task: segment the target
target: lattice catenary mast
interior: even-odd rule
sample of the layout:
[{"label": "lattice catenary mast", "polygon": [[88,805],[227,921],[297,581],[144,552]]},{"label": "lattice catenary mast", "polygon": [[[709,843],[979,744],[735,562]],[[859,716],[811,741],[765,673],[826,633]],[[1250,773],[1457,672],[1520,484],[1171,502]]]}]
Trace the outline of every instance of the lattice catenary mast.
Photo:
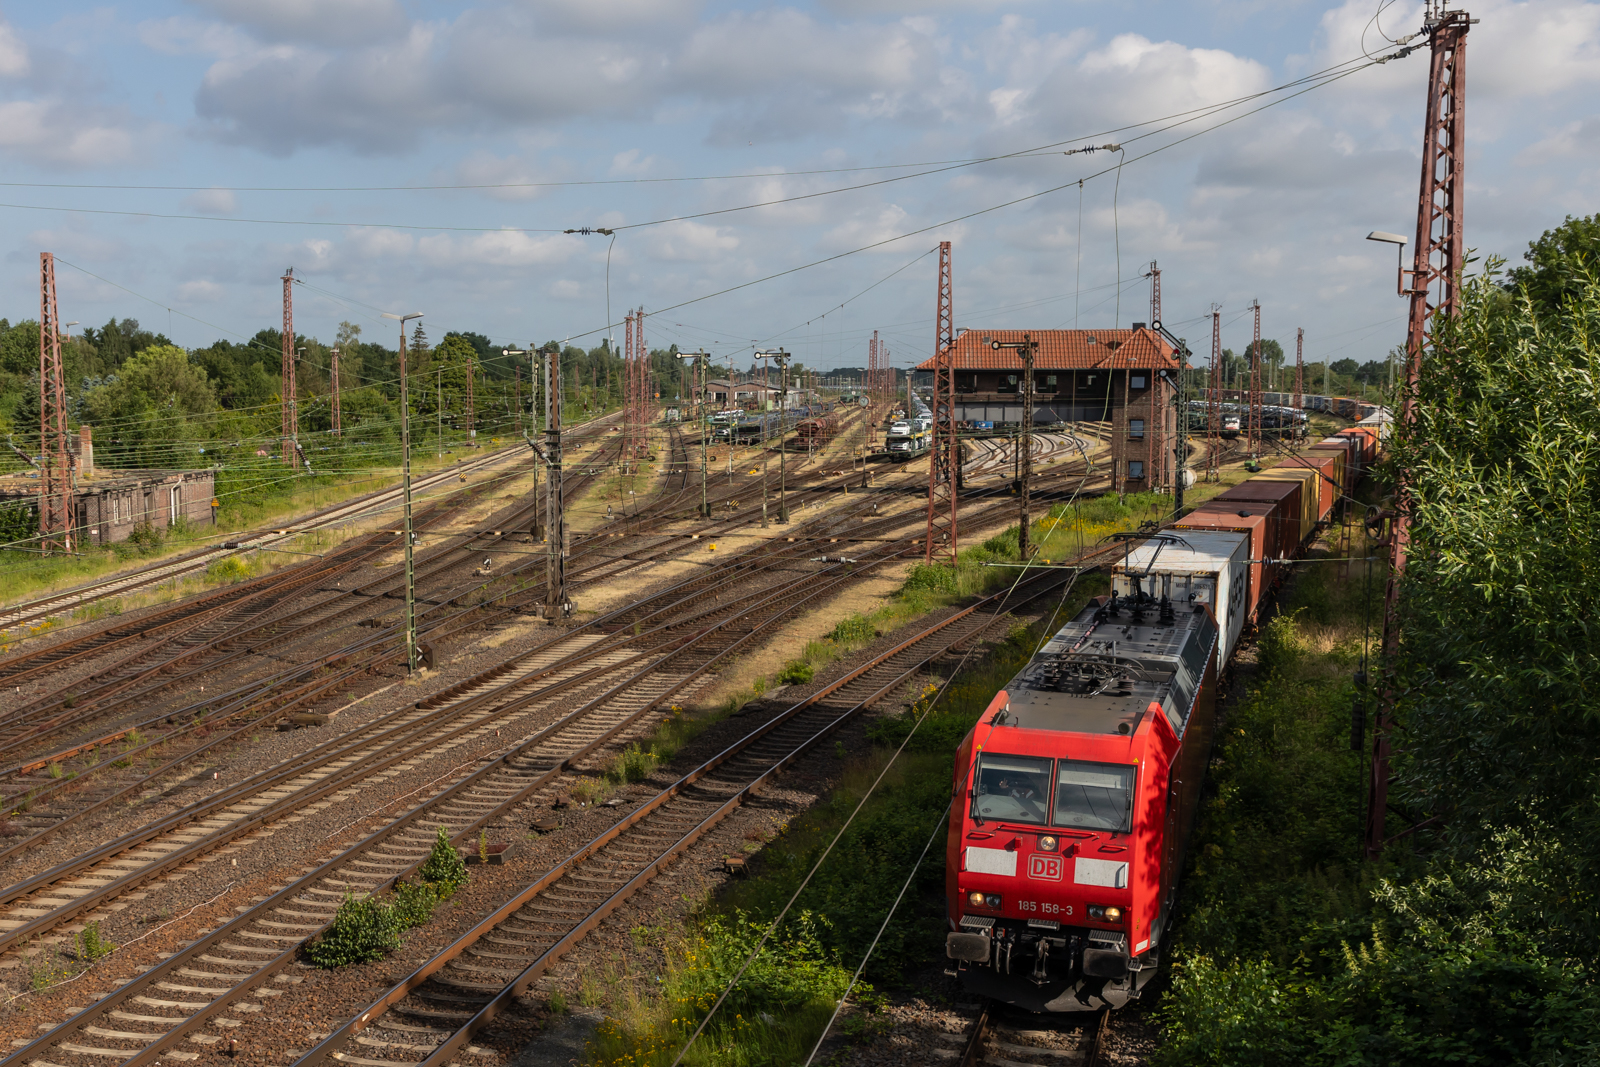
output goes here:
[{"label": "lattice catenary mast", "polygon": [[[1465,44],[1472,20],[1466,12],[1443,10],[1443,4],[1430,2],[1425,30],[1430,36],[1431,51],[1413,268],[1407,292],[1410,301],[1406,349],[1406,362],[1397,432],[1413,425],[1422,360],[1433,345],[1433,324],[1438,317],[1452,318],[1458,311],[1460,276],[1464,258]],[[1399,640],[1398,616],[1399,587],[1407,561],[1409,538],[1406,473],[1400,470],[1389,536],[1390,564],[1385,593],[1382,648],[1385,677],[1374,732],[1367,805],[1366,851],[1375,858],[1386,844],[1385,825],[1389,771],[1389,736],[1393,729],[1398,684],[1395,674]]]},{"label": "lattice catenary mast", "polygon": [[925,562],[930,563],[939,558],[955,564],[958,551],[958,493],[960,486],[960,447],[956,432],[954,370],[954,344],[951,263],[951,241],[940,242],[936,305],[936,330],[931,408],[933,437],[930,464],[925,547]]},{"label": "lattice catenary mast", "polygon": [[1304,365],[1303,360],[1303,348],[1304,332],[1303,328],[1298,328],[1296,342],[1296,368],[1292,408],[1297,414],[1303,410]]},{"label": "lattice catenary mast", "polygon": [[1209,397],[1206,410],[1207,455],[1205,477],[1208,482],[1220,481],[1222,404],[1222,351],[1220,335],[1220,306],[1212,305],[1213,341],[1209,377]]},{"label": "lattice catenary mast", "polygon": [[1261,381],[1263,366],[1261,347],[1261,307],[1258,300],[1253,300],[1251,307],[1254,313],[1253,341],[1250,349],[1249,370],[1249,392],[1247,413],[1249,458],[1253,460],[1260,457],[1262,445],[1262,395]]},{"label": "lattice catenary mast", "polygon": [[282,452],[284,462],[292,468],[297,466],[298,430],[296,379],[296,355],[294,337],[292,300],[293,270],[291,266],[282,277],[283,295],[281,348],[282,370],[281,386]]},{"label": "lattice catenary mast", "polygon": [[67,414],[53,253],[41,253],[40,274],[41,311],[40,316],[40,487],[39,524],[42,550],[47,553],[54,547],[69,552],[73,550],[72,523],[72,471],[67,442]]}]

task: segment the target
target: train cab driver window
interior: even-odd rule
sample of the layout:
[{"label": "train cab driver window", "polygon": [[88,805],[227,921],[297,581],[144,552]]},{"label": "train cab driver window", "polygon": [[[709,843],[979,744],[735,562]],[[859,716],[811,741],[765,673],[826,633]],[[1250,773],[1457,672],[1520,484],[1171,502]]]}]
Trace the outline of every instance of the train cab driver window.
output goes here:
[{"label": "train cab driver window", "polygon": [[973,813],[976,818],[1009,822],[1042,824],[1046,822],[1049,802],[1051,759],[986,753],[979,758],[973,802]]},{"label": "train cab driver window", "polygon": [[1131,830],[1131,804],[1135,766],[1064,760],[1058,765],[1053,822],[1057,826],[1125,833]]}]

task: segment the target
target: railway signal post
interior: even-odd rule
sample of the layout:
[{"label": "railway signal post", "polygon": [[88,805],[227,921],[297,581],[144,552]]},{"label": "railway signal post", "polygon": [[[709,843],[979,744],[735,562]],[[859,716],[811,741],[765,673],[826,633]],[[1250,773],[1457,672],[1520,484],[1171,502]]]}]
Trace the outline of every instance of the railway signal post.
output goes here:
[{"label": "railway signal post", "polygon": [[[787,524],[789,520],[786,505],[786,443],[785,438],[787,418],[788,372],[790,354],[783,349],[756,352],[757,358],[770,359],[777,364],[780,370],[780,394],[778,416],[778,437],[780,453],[780,497],[778,509],[778,523]],[[764,510],[765,508],[765,486],[764,488]]]},{"label": "railway signal post", "polygon": [[[402,465],[403,525],[402,529],[405,577],[404,621],[407,668],[410,673],[415,673],[418,666],[418,652],[415,616],[415,586],[412,505],[410,467],[407,365],[406,361],[405,322],[423,317],[422,312],[403,315],[383,313],[383,317],[398,320],[400,332],[398,355],[400,382],[400,402]],[[287,294],[289,283],[286,279],[285,288]]]},{"label": "railway signal post", "polygon": [[707,498],[707,459],[709,427],[706,420],[705,409],[705,371],[708,354],[703,349],[693,352],[679,352],[680,358],[691,360],[691,365],[697,377],[692,380],[691,388],[697,388],[697,418],[700,434],[700,452],[701,498],[699,513],[702,518],[710,518],[710,513]]},{"label": "railway signal post", "polygon": [[1033,412],[1035,399],[1034,380],[1034,363],[1037,344],[1026,332],[1020,342],[1004,342],[994,338],[988,343],[996,351],[1010,349],[1018,352],[1023,364],[1021,429],[1017,442],[1017,473],[1019,504],[1019,558],[1026,563],[1030,556],[1029,533],[1030,494],[1032,461],[1031,444],[1033,433]]},{"label": "railway signal post", "polygon": [[553,348],[544,352],[545,447],[548,475],[546,483],[547,577],[547,618],[551,625],[566,614],[564,520],[562,494],[561,397],[560,351]]}]

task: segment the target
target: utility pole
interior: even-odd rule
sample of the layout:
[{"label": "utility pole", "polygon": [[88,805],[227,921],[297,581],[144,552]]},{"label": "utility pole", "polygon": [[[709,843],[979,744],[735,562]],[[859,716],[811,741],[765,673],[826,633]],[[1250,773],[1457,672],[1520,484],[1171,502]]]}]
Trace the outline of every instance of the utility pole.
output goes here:
[{"label": "utility pole", "polygon": [[40,256],[40,287],[41,303],[40,326],[40,489],[39,526],[42,554],[57,548],[68,553],[73,552],[73,494],[71,460],[67,444],[68,423],[53,254],[44,251]]},{"label": "utility pole", "polygon": [[[520,364],[514,364],[514,398],[517,415],[517,425],[519,432],[524,432],[523,412],[521,407],[520,392],[521,381]],[[510,355],[512,350],[503,350],[503,354]],[[521,350],[517,350],[516,355],[525,354]]]},{"label": "utility pole", "polygon": [[285,463],[293,468],[297,465],[298,427],[296,376],[296,358],[292,303],[293,268],[289,267],[282,277],[283,289],[281,351],[282,367],[281,378],[282,454]]},{"label": "utility pole", "polygon": [[568,604],[565,588],[564,519],[562,492],[561,394],[561,363],[559,349],[546,349],[544,370],[545,410],[545,448],[548,473],[546,497],[547,561],[546,571],[547,589],[546,616],[551,626],[567,614]]},{"label": "utility pole", "polygon": [[442,438],[442,368],[436,368],[436,428],[438,457],[441,462],[444,454]]},{"label": "utility pole", "polygon": [[703,349],[691,353],[679,352],[680,358],[691,360],[692,383],[698,375],[697,404],[697,416],[700,434],[700,454],[701,498],[699,513],[702,518],[710,518],[709,506],[707,501],[708,449],[709,425],[706,418],[705,405],[706,379],[706,361],[709,355]]},{"label": "utility pole", "polygon": [[1158,328],[1162,321],[1161,300],[1161,271],[1156,262],[1152,261],[1147,275],[1152,281],[1150,304],[1150,321],[1153,328]]},{"label": "utility pole", "polygon": [[[1472,20],[1466,12],[1448,10],[1430,0],[1425,31],[1430,37],[1431,54],[1413,266],[1410,285],[1404,289],[1410,300],[1399,432],[1413,424],[1422,361],[1433,344],[1434,319],[1454,317],[1458,310],[1460,275],[1464,259],[1465,43]],[[1385,592],[1382,647],[1384,682],[1375,724],[1367,806],[1366,851],[1369,858],[1378,858],[1384,845],[1391,733],[1398,696],[1397,662],[1399,637],[1398,604],[1410,537],[1406,471],[1398,476],[1388,541],[1390,563]]]},{"label": "utility pole", "polygon": [[936,552],[955,566],[958,550],[958,492],[961,485],[961,456],[955,414],[953,310],[952,306],[951,241],[942,241],[939,246],[932,400],[931,406],[933,443],[930,464],[924,555],[925,563],[933,563]]},{"label": "utility pole", "polygon": [[339,364],[341,352],[339,348],[335,347],[330,350],[330,368],[332,403],[332,434],[337,437],[342,435],[341,426],[341,409]]},{"label": "utility pole", "polygon": [[1018,351],[1022,361],[1022,422],[1016,450],[1019,505],[1019,556],[1025,563],[1030,557],[1029,539],[1033,420],[1035,398],[1034,369],[1037,344],[1026,332],[1020,342],[1007,342],[992,338],[989,343],[992,349]]},{"label": "utility pole", "polygon": [[[778,438],[780,454],[780,499],[778,511],[778,523],[787,524],[789,520],[786,505],[786,447],[788,376],[790,354],[783,349],[755,352],[756,358],[773,360],[780,368],[780,395],[778,415]],[[765,517],[765,485],[764,487],[764,519]]]},{"label": "utility pole", "polygon": [[418,666],[418,647],[415,616],[414,540],[411,497],[408,382],[406,352],[405,322],[423,317],[422,312],[403,315],[382,312],[383,317],[398,320],[400,333],[398,353],[401,393],[400,397],[402,461],[403,523],[405,581],[404,616],[405,641],[408,672],[415,673]]},{"label": "utility pole", "polygon": [[474,387],[476,352],[467,358],[466,379],[465,410],[465,425],[469,443],[475,443],[476,433],[474,415]]}]

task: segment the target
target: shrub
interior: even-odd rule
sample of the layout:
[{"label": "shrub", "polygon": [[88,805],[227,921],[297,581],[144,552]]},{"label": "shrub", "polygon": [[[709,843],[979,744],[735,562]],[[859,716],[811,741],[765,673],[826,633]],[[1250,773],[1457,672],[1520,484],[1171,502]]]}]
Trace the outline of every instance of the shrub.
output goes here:
[{"label": "shrub", "polygon": [[433,912],[440,900],[437,888],[425,882],[416,884],[401,882],[394,887],[394,901],[391,908],[395,922],[400,929],[409,929],[422,925],[430,920]]},{"label": "shrub", "polygon": [[324,969],[374,961],[400,947],[400,928],[393,910],[372,894],[359,900],[348,894],[342,902],[330,927],[306,949],[307,957],[316,966]]},{"label": "shrub", "polygon": [[950,566],[943,564],[920,564],[913,567],[902,588],[907,591],[916,590],[954,594],[957,590],[955,574]]},{"label": "shrub", "polygon": [[829,635],[832,640],[841,644],[867,643],[875,639],[877,635],[876,630],[871,621],[862,615],[856,614],[839,621]]},{"label": "shrub", "polygon": [[779,674],[779,682],[786,684],[805,684],[813,681],[815,671],[812,665],[804,660],[797,659],[789,662]]},{"label": "shrub", "polygon": [[419,870],[419,876],[422,881],[434,887],[441,901],[447,899],[468,882],[469,878],[465,862],[450,841],[445,829],[442,825],[438,830],[430,855]]},{"label": "shrub", "polygon": [[615,769],[618,777],[627,782],[640,782],[648,778],[657,765],[657,759],[653,752],[635,743],[629,745],[618,757]]}]

